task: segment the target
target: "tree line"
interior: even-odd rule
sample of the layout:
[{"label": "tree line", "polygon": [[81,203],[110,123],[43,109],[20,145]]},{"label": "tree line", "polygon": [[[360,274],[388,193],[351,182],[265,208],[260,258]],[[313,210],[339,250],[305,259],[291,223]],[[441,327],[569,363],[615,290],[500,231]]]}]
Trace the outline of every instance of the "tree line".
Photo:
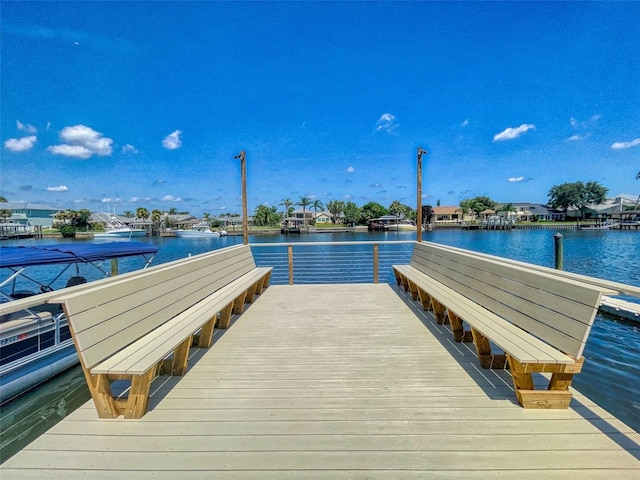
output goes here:
[{"label": "tree line", "polygon": [[[407,220],[416,221],[416,210],[395,200],[387,207],[372,201],[360,206],[351,201],[331,200],[325,204],[318,199],[302,196],[296,202],[289,198],[282,199],[278,206],[258,205],[254,211],[254,225],[259,226],[279,226],[283,220],[290,218],[296,206],[302,207],[305,220],[307,209],[314,211],[314,219],[319,211],[327,211],[330,215],[333,224],[340,223],[347,225],[366,225],[370,220],[387,215],[394,215]],[[580,217],[584,218],[587,205],[603,203],[609,190],[595,181],[584,182],[578,181],[554,185],[547,194],[549,207],[565,211],[575,207],[580,213]],[[135,212],[128,210],[123,213],[123,217],[140,219],[146,222],[149,218],[156,226],[162,223],[169,228],[175,226],[175,215],[188,215],[189,211],[178,211],[174,206],[166,214],[157,208],[151,211],[143,207],[138,207]],[[488,209],[507,212],[514,210],[512,203],[501,204],[486,196],[477,196],[472,198],[466,198],[460,201],[459,206],[463,212],[473,212],[477,214]],[[69,229],[86,230],[93,229],[90,221],[91,211],[87,209],[65,210],[57,213],[55,219]],[[231,219],[240,218],[238,213],[225,213],[214,219],[206,212],[203,217],[213,227],[219,227],[223,218]],[[429,223],[433,214],[433,206],[424,205],[422,215],[424,223]],[[1,208],[0,217],[4,222],[13,214],[9,208]],[[8,202],[5,198],[0,196],[0,202]],[[640,181],[640,170],[635,178]],[[277,207],[284,207],[284,211],[279,211]]]}]

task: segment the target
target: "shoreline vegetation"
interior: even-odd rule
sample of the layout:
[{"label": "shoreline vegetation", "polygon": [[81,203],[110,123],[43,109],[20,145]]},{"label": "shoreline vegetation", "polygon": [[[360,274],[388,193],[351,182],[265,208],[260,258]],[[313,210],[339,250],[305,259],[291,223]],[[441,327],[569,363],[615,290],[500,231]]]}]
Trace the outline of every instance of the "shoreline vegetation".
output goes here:
[{"label": "shoreline vegetation", "polygon": [[[301,228],[301,234],[331,233],[368,232],[367,226],[358,225],[353,227],[340,224],[331,224],[329,225],[322,225],[308,226]],[[518,222],[514,224],[513,229],[566,229],[577,228],[576,221],[538,221],[536,222]],[[281,227],[265,226],[249,226],[249,233],[253,235],[281,235]],[[62,238],[62,233],[57,229],[43,229],[42,234],[43,238]],[[433,225],[433,230],[448,229],[463,229],[463,223],[447,224]],[[76,231],[76,238],[92,238],[94,231]],[[227,234],[231,236],[242,236],[242,227],[238,225],[235,229],[227,230]],[[401,225],[400,232],[407,232],[416,231],[416,227],[409,225]],[[174,237],[169,232],[163,237]]]}]

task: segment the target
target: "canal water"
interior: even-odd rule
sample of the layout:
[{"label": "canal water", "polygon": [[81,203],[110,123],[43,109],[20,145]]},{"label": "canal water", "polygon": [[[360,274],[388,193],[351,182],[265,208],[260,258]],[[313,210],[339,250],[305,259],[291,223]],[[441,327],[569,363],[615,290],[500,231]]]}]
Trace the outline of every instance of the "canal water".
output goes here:
[{"label": "canal water", "polygon": [[[582,373],[576,376],[573,383],[576,388],[636,430],[640,432],[640,324],[598,315],[589,338],[584,354],[587,360]],[[90,398],[80,367],[75,367],[17,399],[2,406],[0,414],[0,462],[5,460]],[[640,286],[640,231],[593,231],[562,230],[564,246],[564,270]],[[554,230],[469,231],[453,230],[439,230],[425,233],[422,239],[550,267],[554,267]],[[242,243],[241,235],[213,239],[145,238],[139,240],[157,245],[159,249],[154,265],[232,245]],[[415,232],[365,232],[361,233],[324,233],[285,237],[280,235],[250,235],[250,243],[317,241],[374,241],[415,240]],[[2,242],[2,246],[30,242],[44,244],[57,242],[51,239]],[[133,260],[121,259],[121,272],[140,267],[126,263]]]}]

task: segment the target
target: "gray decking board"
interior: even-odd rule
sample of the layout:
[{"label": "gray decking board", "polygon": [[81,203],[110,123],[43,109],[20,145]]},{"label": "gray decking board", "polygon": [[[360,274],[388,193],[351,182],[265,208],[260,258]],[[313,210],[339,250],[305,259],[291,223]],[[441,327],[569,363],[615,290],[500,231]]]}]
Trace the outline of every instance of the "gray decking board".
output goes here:
[{"label": "gray decking board", "polygon": [[214,346],[205,352],[198,351],[185,377],[156,379],[148,413],[140,420],[99,420],[90,401],[0,467],[1,480],[40,478],[135,478],[323,478],[327,479],[358,478],[462,478],[470,480],[489,478],[640,478],[640,442],[637,434],[577,392],[568,410],[525,410],[518,406],[508,373],[482,370],[469,346],[452,342],[450,332],[436,324],[400,291],[388,285],[271,286],[223,333],[217,331]]}]

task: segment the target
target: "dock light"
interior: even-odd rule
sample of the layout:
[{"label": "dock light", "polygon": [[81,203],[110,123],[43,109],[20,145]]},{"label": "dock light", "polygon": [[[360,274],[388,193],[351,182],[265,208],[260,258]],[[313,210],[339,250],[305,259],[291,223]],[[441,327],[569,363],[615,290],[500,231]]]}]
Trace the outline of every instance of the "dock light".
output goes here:
[{"label": "dock light", "polygon": [[236,159],[240,159],[241,163],[241,170],[242,192],[242,217],[243,237],[243,241],[244,245],[248,245],[248,228],[247,205],[246,178],[246,155],[243,149],[239,154],[234,157]]},{"label": "dock light", "polygon": [[422,177],[422,156],[427,154],[428,152],[421,147],[418,147],[417,152],[417,223],[417,241],[420,242],[422,241]]}]

